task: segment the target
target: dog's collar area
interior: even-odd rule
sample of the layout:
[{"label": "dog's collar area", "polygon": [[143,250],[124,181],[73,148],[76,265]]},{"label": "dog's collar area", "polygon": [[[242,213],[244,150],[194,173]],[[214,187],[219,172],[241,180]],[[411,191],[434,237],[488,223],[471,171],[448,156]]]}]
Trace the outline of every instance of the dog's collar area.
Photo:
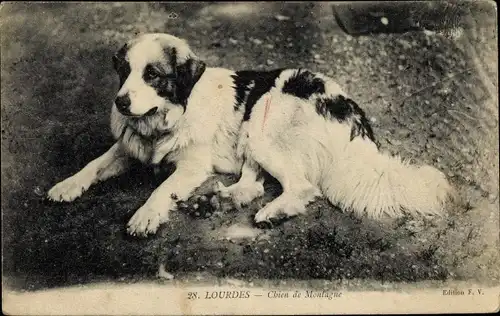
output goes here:
[{"label": "dog's collar area", "polygon": [[145,135],[141,133],[131,125],[127,125],[123,130],[119,138],[122,142],[124,140],[124,136],[126,132],[127,128],[131,134],[131,135],[135,135],[144,141],[148,142],[149,143],[154,143],[157,141],[166,137],[172,133],[170,130],[166,130],[160,131],[156,130],[150,135]]}]

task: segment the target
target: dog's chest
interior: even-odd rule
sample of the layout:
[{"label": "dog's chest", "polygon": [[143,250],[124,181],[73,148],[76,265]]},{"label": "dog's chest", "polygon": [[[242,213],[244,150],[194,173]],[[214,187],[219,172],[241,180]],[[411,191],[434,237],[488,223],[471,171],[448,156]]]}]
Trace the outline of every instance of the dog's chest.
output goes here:
[{"label": "dog's chest", "polygon": [[136,130],[130,127],[131,126],[126,126],[120,140],[122,146],[127,152],[130,156],[139,160],[144,163],[150,163],[152,159],[158,151],[159,145],[173,137],[173,134],[166,132],[161,133],[157,132],[146,136],[141,134]]}]

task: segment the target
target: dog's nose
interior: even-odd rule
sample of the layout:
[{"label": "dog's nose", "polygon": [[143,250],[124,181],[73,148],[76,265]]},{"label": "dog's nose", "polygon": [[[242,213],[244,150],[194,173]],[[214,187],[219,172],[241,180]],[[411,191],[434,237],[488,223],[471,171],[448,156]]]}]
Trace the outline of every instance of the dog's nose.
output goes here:
[{"label": "dog's nose", "polygon": [[121,112],[128,113],[131,102],[129,97],[128,94],[126,94],[122,96],[118,96],[115,100],[115,102],[117,109]]}]

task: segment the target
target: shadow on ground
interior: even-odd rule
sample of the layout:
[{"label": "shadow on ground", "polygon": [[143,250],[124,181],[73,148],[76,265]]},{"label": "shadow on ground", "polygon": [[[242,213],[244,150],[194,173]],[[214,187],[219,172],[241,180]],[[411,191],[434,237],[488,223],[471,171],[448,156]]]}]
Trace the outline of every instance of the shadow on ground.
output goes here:
[{"label": "shadow on ground", "polygon": [[[394,36],[385,34],[353,38],[339,30],[326,4],[195,4],[188,7],[182,4],[29,4],[13,3],[2,6],[2,191],[4,279],[15,288],[33,289],[108,280],[130,281],[154,278],[160,264],[176,276],[192,273],[201,273],[250,281],[261,278],[282,279],[373,279],[377,281],[411,281],[449,278],[498,280],[498,272],[490,269],[497,261],[497,253],[490,250],[498,240],[490,238],[498,220],[498,188],[491,190],[488,170],[491,156],[498,159],[498,150],[485,154],[482,148],[498,148],[493,136],[492,143],[475,143],[480,134],[470,134],[479,118],[486,122],[482,96],[466,92],[478,83],[463,54],[449,38],[417,32]],[[118,83],[110,62],[112,54],[127,40],[140,32],[167,32],[187,39],[195,51],[211,65],[237,69],[256,69],[305,66],[332,76],[363,104],[370,115],[385,149],[439,166],[465,194],[466,206],[456,205],[449,218],[437,221],[405,219],[394,222],[377,222],[353,217],[321,200],[313,203],[308,214],[266,229],[253,227],[252,216],[261,206],[279,193],[279,185],[269,181],[265,197],[242,211],[225,208],[216,211],[202,201],[191,199],[187,210],[181,211],[154,237],[139,239],[125,235],[125,224],[167,173],[154,175],[151,169],[138,166],[125,175],[94,187],[72,204],[58,204],[45,201],[45,192],[54,184],[75,172],[107,149],[113,143],[108,128],[109,109]],[[455,97],[451,89],[459,90],[478,107],[467,109],[458,102],[454,108],[463,118],[445,117],[450,120],[445,125],[440,111],[447,112]],[[448,75],[456,73],[468,75],[446,85]],[[499,128],[494,123],[480,127],[487,133]],[[468,129],[459,135],[451,130],[456,126]],[[229,183],[237,179],[225,176],[221,180]],[[483,219],[490,216],[493,229]],[[458,143],[467,151],[456,150]],[[427,88],[432,81],[441,83]]]}]

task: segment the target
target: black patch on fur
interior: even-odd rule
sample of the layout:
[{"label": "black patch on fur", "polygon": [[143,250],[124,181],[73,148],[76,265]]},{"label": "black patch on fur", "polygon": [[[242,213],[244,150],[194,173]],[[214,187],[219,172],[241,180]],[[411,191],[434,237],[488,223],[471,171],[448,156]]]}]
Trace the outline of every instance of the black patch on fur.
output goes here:
[{"label": "black patch on fur", "polygon": [[146,83],[155,89],[159,97],[168,99],[171,103],[181,105],[186,109],[188,99],[194,86],[198,81],[206,69],[206,64],[201,60],[190,58],[183,64],[178,64],[177,53],[176,48],[164,48],[165,56],[168,56],[168,61],[171,69],[170,73],[160,62],[146,65],[143,72],[143,78]]},{"label": "black patch on fur", "polygon": [[321,78],[316,77],[315,74],[308,70],[303,70],[299,69],[295,74],[285,81],[282,90],[283,93],[290,94],[303,99],[309,99],[310,95],[318,93],[319,94],[325,93],[325,89],[324,82]]},{"label": "black patch on fur", "polygon": [[203,61],[196,59],[190,58],[183,64],[176,66],[176,83],[175,98],[177,103],[182,105],[185,111],[187,105],[187,101],[195,84],[196,84],[201,77],[205,71],[206,65]]},{"label": "black patch on fur", "polygon": [[351,117],[353,113],[353,109],[351,105],[344,97],[340,95],[334,98],[320,98],[316,100],[316,112],[324,117],[332,118],[336,118],[340,123],[344,122],[347,118]]},{"label": "black patch on fur", "polygon": [[163,65],[153,63],[146,65],[143,71],[143,80],[149,85],[154,88],[158,95],[161,97],[169,99],[173,103],[177,103],[175,96],[175,87],[176,75],[166,73],[162,66]]},{"label": "black patch on fur", "polygon": [[351,99],[346,99],[351,105],[353,109],[353,113],[356,113],[355,118],[356,118],[353,122],[353,126],[351,132],[350,138],[351,142],[355,137],[361,136],[363,138],[367,137],[378,145],[376,146],[379,147],[379,145],[375,138],[372,128],[368,120],[364,111]]},{"label": "black patch on fur", "polygon": [[316,100],[316,112],[326,118],[331,119],[335,119],[340,123],[344,123],[347,119],[351,119],[352,123],[352,128],[350,138],[351,142],[356,137],[360,136],[363,138],[367,137],[374,142],[376,143],[373,131],[364,111],[352,100],[341,95],[334,98],[320,98]]},{"label": "black patch on fur", "polygon": [[128,50],[128,47],[126,43],[112,58],[114,68],[117,72],[119,76],[120,83],[120,87],[122,86],[130,74],[131,70],[130,66],[128,62],[125,58]]},{"label": "black patch on fur", "polygon": [[271,88],[275,86],[275,82],[283,70],[282,68],[269,71],[252,71],[246,70],[242,71],[238,71],[232,76],[236,93],[236,102],[234,108],[235,110],[239,110],[244,106],[244,112],[243,121],[249,121],[252,109],[255,104],[263,95],[271,90]]},{"label": "black patch on fur", "polygon": [[170,64],[173,70],[174,69],[177,67],[177,51],[175,47],[174,47],[172,48],[171,48],[169,53],[170,57]]}]

